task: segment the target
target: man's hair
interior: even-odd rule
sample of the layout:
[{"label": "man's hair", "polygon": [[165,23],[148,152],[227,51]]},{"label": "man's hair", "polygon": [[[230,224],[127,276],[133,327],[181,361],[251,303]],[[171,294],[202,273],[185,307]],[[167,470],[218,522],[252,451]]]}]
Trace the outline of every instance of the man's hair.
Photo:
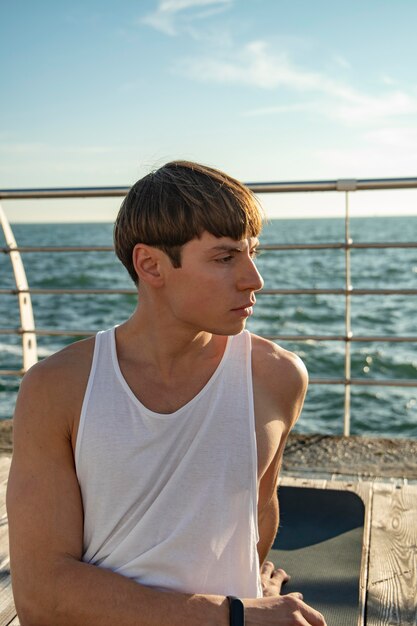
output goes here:
[{"label": "man's hair", "polygon": [[136,285],[138,278],[132,261],[133,250],[136,244],[143,243],[163,250],[169,257],[174,267],[181,267],[181,249],[183,245],[207,231],[217,237],[225,236],[237,240],[249,237],[255,237],[261,232],[263,215],[257,199],[249,189],[237,180],[218,170],[196,163],[185,161],[172,161],[144,177],[134,184],[122,204],[115,223],[114,232],[115,252],[128,271]]}]

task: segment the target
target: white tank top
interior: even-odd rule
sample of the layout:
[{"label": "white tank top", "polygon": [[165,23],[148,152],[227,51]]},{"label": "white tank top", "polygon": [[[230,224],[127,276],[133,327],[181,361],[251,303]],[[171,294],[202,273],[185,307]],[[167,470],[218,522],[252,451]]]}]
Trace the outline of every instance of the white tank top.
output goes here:
[{"label": "white tank top", "polygon": [[229,338],[222,360],[206,385],[191,401],[173,413],[161,414],[149,410],[135,396],[122,375],[118,362],[114,328],[97,334],[92,365],[81,414],[75,454],[76,469],[84,507],[84,538],[83,561],[115,571],[145,585],[182,592],[257,597],[262,596],[257,549],[258,536],[257,517],[257,461],[251,366],[251,340],[248,330]]}]

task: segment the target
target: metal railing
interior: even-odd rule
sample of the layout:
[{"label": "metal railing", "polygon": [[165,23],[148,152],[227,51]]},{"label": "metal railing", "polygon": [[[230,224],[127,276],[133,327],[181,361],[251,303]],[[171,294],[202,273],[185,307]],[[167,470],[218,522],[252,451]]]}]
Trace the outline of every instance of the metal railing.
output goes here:
[{"label": "metal railing", "polygon": [[[354,243],[350,236],[349,194],[355,191],[417,188],[417,178],[398,178],[394,179],[370,179],[358,180],[348,179],[327,181],[261,183],[248,183],[254,193],[280,193],[337,191],[345,193],[345,238],[343,243],[305,244],[276,244],[260,246],[265,250],[312,250],[343,249],[345,253],[345,287],[340,289],[265,289],[258,295],[285,295],[328,294],[345,296],[345,331],[343,335],[312,334],[308,335],[270,335],[268,339],[280,341],[343,341],[345,345],[344,378],[314,378],[309,381],[313,384],[344,385],[344,436],[350,435],[350,404],[351,385],[417,387],[417,380],[377,379],[351,378],[351,343],[356,342],[417,342],[417,336],[353,336],[351,325],[351,297],[367,295],[398,295],[417,296],[417,289],[353,289],[351,281],[350,251],[356,249],[417,248],[417,242]],[[23,344],[23,366],[21,370],[0,369],[0,375],[21,376],[36,359],[36,336],[90,336],[97,331],[82,329],[72,330],[36,329],[31,311],[30,294],[136,294],[136,289],[51,289],[29,288],[24,273],[20,252],[34,252],[47,253],[58,252],[111,251],[112,246],[73,246],[69,247],[49,246],[17,246],[6,217],[0,206],[0,219],[6,238],[6,247],[0,249],[9,255],[14,269],[16,289],[0,289],[0,295],[7,294],[16,295],[19,299],[21,327],[0,329],[1,335],[21,335]],[[108,197],[125,196],[129,187],[100,187],[102,188],[0,190],[0,199],[14,200],[21,199]]]},{"label": "metal railing", "polygon": [[0,222],[2,225],[8,252],[12,264],[16,287],[16,294],[18,298],[21,324],[21,328],[24,333],[22,337],[23,357],[23,372],[27,371],[38,360],[37,349],[37,345],[33,312],[26,275],[20,253],[18,250],[16,241],[5,213],[0,204]]}]

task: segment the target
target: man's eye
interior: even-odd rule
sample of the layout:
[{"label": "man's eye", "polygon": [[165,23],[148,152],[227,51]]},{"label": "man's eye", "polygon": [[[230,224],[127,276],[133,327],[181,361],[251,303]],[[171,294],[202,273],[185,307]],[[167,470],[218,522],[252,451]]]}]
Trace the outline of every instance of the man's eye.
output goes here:
[{"label": "man's eye", "polygon": [[225,264],[229,263],[233,258],[233,256],[232,255],[228,255],[228,256],[217,259],[216,260],[218,263]]},{"label": "man's eye", "polygon": [[261,254],[262,253],[261,250],[257,249],[253,249],[250,254],[251,254],[251,257],[254,258],[259,257]]}]

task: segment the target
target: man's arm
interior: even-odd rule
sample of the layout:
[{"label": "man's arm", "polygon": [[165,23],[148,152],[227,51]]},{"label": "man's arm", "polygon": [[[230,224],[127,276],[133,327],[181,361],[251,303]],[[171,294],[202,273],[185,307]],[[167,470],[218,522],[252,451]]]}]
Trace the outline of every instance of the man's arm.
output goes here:
[{"label": "man's arm", "polygon": [[275,538],[279,523],[279,508],[277,494],[277,488],[279,473],[282,464],[284,448],[289,434],[301,412],[308,385],[308,374],[303,362],[295,355],[261,338],[253,337],[253,365],[256,421],[259,463],[259,483],[258,516],[259,536],[258,551],[260,563],[263,564]]},{"label": "man's arm", "polygon": [[71,380],[65,385],[57,367],[48,363],[42,363],[30,370],[23,381],[14,419],[14,453],[8,485],[7,502],[9,520],[12,579],[16,606],[22,626],[113,626],[116,622],[128,626],[149,625],[224,624],[228,624],[228,607],[224,597],[179,594],[159,592],[113,572],[82,562],[83,520],[82,502],[74,466],[67,413],[71,403]]}]

